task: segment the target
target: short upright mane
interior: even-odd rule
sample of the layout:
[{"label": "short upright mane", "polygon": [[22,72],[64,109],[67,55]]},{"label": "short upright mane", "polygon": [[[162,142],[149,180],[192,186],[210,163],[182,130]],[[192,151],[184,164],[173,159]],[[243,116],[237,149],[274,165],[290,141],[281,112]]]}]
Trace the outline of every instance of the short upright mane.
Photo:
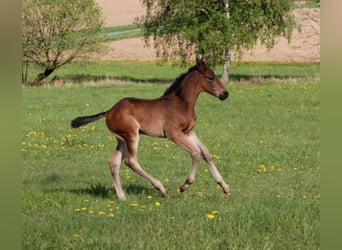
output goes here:
[{"label": "short upright mane", "polygon": [[172,93],[176,93],[177,96],[181,95],[180,94],[180,84],[187,74],[188,74],[198,68],[196,66],[192,66],[194,67],[189,68],[187,72],[183,73],[177,77],[175,81],[167,88],[163,95],[164,96],[168,95]]}]

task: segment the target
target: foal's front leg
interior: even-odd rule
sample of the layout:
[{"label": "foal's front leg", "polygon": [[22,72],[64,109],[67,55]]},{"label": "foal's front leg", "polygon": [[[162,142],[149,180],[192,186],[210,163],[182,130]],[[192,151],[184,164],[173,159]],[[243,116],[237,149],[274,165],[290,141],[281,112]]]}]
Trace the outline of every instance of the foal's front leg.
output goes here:
[{"label": "foal's front leg", "polygon": [[190,187],[190,185],[194,182],[195,178],[195,174],[201,157],[207,162],[210,170],[213,175],[216,182],[220,185],[223,190],[225,194],[229,195],[231,192],[229,186],[225,182],[216,167],[212,159],[211,155],[209,151],[201,142],[198,138],[194,131],[190,135],[185,135],[169,138],[172,140],[178,145],[185,149],[185,150],[189,152],[192,158],[192,166],[190,170],[189,174],[184,184],[180,187],[180,191],[183,192]]},{"label": "foal's front leg", "polygon": [[213,175],[216,182],[216,183],[220,185],[226,195],[230,195],[231,193],[231,191],[229,185],[227,185],[217,169],[212,159],[212,157],[208,149],[202,144],[198,138],[198,145],[201,151],[202,158],[206,161],[212,174]]}]

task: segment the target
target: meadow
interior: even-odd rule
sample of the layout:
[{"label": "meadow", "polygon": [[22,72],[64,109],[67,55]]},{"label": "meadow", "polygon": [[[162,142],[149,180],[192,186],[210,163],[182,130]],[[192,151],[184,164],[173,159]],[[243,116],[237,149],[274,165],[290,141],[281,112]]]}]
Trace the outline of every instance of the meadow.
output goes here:
[{"label": "meadow", "polygon": [[183,193],[178,192],[179,186],[184,182],[191,165],[191,158],[187,153],[168,140],[141,136],[138,158],[143,168],[161,181],[171,194],[166,200],[145,180],[123,165],[120,173],[128,201],[124,202],[116,198],[107,160],[116,145],[114,137],[110,134],[102,120],[77,129],[70,129],[70,121],[77,116],[97,113],[107,109],[123,97],[129,96],[152,98],[160,96],[167,87],[184,69],[169,65],[157,66],[153,63],[105,62],[100,64],[91,63],[71,65],[55,73],[68,81],[65,86],[57,88],[48,84],[40,88],[23,87],[22,92],[22,219],[23,226],[22,249],[29,249],[311,249],[320,249],[320,89],[319,66],[315,64],[234,64],[232,70],[232,82],[226,86],[231,96],[222,102],[204,93],[199,98],[196,109],[198,118],[195,129],[200,139],[210,150],[218,169],[232,189],[232,196],[225,196],[215,181],[203,160],[199,166],[195,182],[190,189]]}]

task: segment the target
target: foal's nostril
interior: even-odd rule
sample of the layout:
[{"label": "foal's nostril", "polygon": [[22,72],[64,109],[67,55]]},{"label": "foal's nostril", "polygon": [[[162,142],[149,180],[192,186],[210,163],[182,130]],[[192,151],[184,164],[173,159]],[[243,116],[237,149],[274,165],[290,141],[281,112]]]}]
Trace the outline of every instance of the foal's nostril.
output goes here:
[{"label": "foal's nostril", "polygon": [[225,91],[219,95],[219,99],[221,100],[225,100],[229,95],[230,94],[226,91]]}]

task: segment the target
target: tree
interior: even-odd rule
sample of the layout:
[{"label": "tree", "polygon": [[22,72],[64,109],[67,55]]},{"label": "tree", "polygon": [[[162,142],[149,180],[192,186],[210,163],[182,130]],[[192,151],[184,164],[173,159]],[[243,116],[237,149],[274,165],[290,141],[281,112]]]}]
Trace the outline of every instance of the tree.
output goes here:
[{"label": "tree", "polygon": [[223,82],[228,82],[228,77],[230,57],[230,53],[233,49],[240,57],[243,49],[250,49],[254,47],[258,40],[269,48],[273,47],[275,42],[275,38],[279,36],[284,36],[290,39],[292,31],[295,27],[294,17],[291,13],[293,0],[280,0],[276,1],[268,0],[160,0],[144,0],[142,1],[146,8],[146,14],[136,20],[142,27],[146,45],[149,45],[149,37],[153,37],[157,55],[164,60],[174,60],[179,58],[183,63],[195,54],[204,56],[208,63],[215,65],[220,64],[224,64],[222,77],[226,76]]},{"label": "tree", "polygon": [[[101,10],[94,0],[23,0],[22,11],[22,30],[23,74],[24,75],[24,67],[29,62],[42,69],[44,71],[37,75],[32,84],[36,86],[45,78],[49,76],[54,70],[66,64],[78,59],[79,60],[85,59],[89,54],[100,50],[99,41],[99,34],[103,26],[103,19]],[[26,80],[24,76],[22,81]]]}]

